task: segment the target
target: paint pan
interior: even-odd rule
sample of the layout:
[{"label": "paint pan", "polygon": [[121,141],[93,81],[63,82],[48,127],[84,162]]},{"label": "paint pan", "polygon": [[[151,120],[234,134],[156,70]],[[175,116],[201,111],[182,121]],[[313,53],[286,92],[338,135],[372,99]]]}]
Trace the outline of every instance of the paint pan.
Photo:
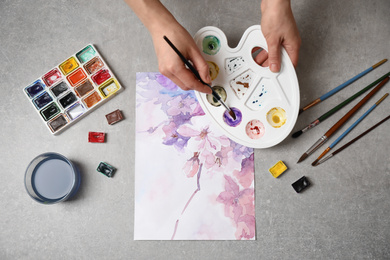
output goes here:
[{"label": "paint pan", "polygon": [[237,47],[231,49],[228,45],[226,36],[221,30],[215,27],[204,27],[196,33],[194,39],[203,57],[209,65],[210,75],[212,79],[212,86],[228,106],[239,111],[239,120],[236,122],[226,114],[226,109],[208,94],[195,92],[198,100],[203,110],[223,131],[227,136],[236,142],[249,147],[258,148],[267,148],[276,145],[284,140],[292,130],[298,117],[300,98],[298,80],[293,66],[286,51],[282,48],[281,69],[279,73],[272,73],[268,67],[263,67],[256,63],[251,51],[257,47],[267,51],[267,44],[259,25],[254,25],[245,31]]},{"label": "paint pan", "polygon": [[52,134],[57,134],[70,126],[121,91],[122,87],[100,54],[91,43],[63,61],[23,89],[23,91],[38,113]]},{"label": "paint pan", "polygon": [[42,154],[33,159],[26,169],[25,176],[25,187],[31,198],[40,203],[47,204],[52,204],[61,202],[67,200],[76,194],[80,185],[80,174],[76,166],[72,162],[62,155],[57,153],[50,153],[52,152]]}]

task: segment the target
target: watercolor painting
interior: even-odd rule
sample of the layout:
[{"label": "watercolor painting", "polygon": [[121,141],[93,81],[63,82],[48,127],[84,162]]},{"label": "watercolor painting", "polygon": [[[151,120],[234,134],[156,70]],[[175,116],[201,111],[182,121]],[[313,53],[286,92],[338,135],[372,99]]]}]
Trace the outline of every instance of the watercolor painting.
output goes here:
[{"label": "watercolor painting", "polygon": [[255,232],[254,159],[254,150],[238,144],[226,137],[205,115],[197,101],[193,91],[183,91],[171,81],[159,73],[137,72],[136,93],[135,203],[134,240],[255,240]]}]

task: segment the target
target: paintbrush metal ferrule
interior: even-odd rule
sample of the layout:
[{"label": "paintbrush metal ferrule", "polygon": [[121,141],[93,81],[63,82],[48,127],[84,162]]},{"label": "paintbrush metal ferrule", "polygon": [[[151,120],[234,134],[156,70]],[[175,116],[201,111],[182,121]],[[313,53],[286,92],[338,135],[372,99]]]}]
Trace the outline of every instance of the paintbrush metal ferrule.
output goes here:
[{"label": "paintbrush metal ferrule", "polygon": [[[328,137],[324,135],[311,146],[302,156],[298,162],[300,162],[307,158],[310,155],[325,143],[328,139]],[[303,156],[306,154],[308,156]]]},{"label": "paintbrush metal ferrule", "polygon": [[315,166],[321,158],[327,154],[331,149],[331,147],[329,147],[325,149],[322,153],[312,164],[312,166]]},{"label": "paintbrush metal ferrule", "polygon": [[332,154],[330,154],[327,156],[317,161],[318,162],[314,165],[312,166],[318,166],[318,165],[323,163],[324,162],[328,160],[334,156],[333,152]]}]

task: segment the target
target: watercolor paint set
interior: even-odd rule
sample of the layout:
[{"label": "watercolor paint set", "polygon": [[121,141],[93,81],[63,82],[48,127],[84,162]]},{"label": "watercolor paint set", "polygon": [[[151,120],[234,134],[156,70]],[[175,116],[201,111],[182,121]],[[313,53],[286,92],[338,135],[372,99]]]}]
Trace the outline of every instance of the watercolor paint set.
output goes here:
[{"label": "watercolor paint set", "polygon": [[225,102],[236,113],[236,120],[229,116],[225,109],[212,95],[196,92],[198,100],[205,113],[211,117],[221,128],[227,136],[238,143],[254,148],[265,148],[273,146],[284,140],[292,130],[297,120],[300,102],[299,86],[295,70],[285,50],[282,50],[281,69],[279,73],[272,73],[268,67],[262,67],[255,62],[251,53],[259,47],[267,51],[266,41],[261,31],[260,25],[253,25],[246,30],[236,48],[232,49],[228,46],[225,34],[218,28],[209,26],[201,29],[197,32],[194,38],[197,45],[209,66],[213,89],[220,95]]},{"label": "watercolor paint set", "polygon": [[64,130],[111,98],[123,88],[94,46],[90,44],[68,58],[23,89],[24,92],[33,106],[52,134],[57,134]]}]

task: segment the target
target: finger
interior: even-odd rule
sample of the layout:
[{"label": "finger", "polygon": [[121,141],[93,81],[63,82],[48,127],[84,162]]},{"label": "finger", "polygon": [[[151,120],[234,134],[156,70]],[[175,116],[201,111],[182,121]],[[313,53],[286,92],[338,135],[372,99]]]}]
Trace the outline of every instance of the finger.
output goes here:
[{"label": "finger", "polygon": [[209,83],[211,83],[211,79],[210,74],[209,67],[207,63],[201,55],[197,49],[195,50],[193,50],[191,54],[190,59],[192,61],[195,68],[198,72],[204,82]]},{"label": "finger", "polygon": [[179,67],[173,71],[173,75],[184,84],[184,88],[181,89],[188,90],[192,89],[194,90],[206,93],[211,93],[211,91],[208,86],[203,85],[194,75],[190,70],[184,67],[184,65]]},{"label": "finger", "polygon": [[277,40],[267,40],[268,48],[268,57],[269,67],[272,72],[279,72],[280,70],[280,63],[281,51],[280,42]]},{"label": "finger", "polygon": [[254,59],[255,62],[261,66],[263,66],[266,64],[262,64],[268,59],[268,55],[267,51],[263,50],[261,50],[256,56]]},{"label": "finger", "polygon": [[294,67],[296,67],[298,63],[299,55],[299,48],[291,48],[285,47],[286,51],[289,56]]}]

